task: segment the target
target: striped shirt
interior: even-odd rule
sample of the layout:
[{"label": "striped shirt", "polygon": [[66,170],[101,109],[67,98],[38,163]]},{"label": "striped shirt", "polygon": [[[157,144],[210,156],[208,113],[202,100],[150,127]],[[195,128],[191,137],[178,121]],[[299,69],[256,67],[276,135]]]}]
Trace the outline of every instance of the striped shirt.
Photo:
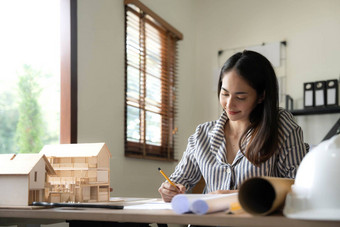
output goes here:
[{"label": "striped shirt", "polygon": [[187,148],[183,155],[182,159],[176,167],[174,172],[170,177],[171,181],[184,185],[189,192],[203,175],[206,185],[203,193],[206,193],[218,190],[232,190],[239,189],[240,184],[249,178],[257,176],[267,176],[278,177],[295,178],[298,166],[305,155],[308,151],[310,145],[303,143],[303,134],[302,130],[295,122],[291,113],[283,109],[279,109],[279,127],[278,132],[279,140],[278,149],[272,157],[258,167],[254,165],[244,156],[239,149],[232,164],[228,164],[226,156],[226,144],[224,132],[224,126],[228,119],[227,115],[224,111],[218,120],[205,123],[198,126],[195,133],[189,137]]}]

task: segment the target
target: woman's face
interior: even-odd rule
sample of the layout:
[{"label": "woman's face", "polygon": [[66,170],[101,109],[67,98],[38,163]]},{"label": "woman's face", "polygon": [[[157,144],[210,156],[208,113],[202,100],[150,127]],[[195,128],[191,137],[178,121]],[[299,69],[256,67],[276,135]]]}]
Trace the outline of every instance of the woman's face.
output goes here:
[{"label": "woman's face", "polygon": [[251,87],[235,70],[232,70],[226,73],[225,73],[222,79],[222,83],[220,95],[220,103],[226,112],[228,117],[232,121],[244,121],[249,122],[249,116],[252,111],[256,106],[256,105],[262,101],[262,99],[258,99],[257,91]]}]

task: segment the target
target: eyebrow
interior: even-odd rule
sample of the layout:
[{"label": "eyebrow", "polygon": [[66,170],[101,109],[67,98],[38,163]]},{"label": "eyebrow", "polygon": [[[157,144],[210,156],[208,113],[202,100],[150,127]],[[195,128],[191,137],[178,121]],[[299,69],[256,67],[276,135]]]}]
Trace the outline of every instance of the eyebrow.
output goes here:
[{"label": "eyebrow", "polygon": [[[249,94],[246,92],[237,92],[234,94]],[[222,87],[221,86],[222,90],[223,90],[227,92],[230,92],[228,90]]]}]

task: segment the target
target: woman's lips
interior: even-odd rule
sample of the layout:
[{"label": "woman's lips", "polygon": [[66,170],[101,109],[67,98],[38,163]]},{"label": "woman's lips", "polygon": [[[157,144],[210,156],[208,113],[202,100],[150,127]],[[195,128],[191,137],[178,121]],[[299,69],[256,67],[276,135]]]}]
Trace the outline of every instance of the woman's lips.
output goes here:
[{"label": "woman's lips", "polygon": [[231,115],[234,115],[239,113],[241,111],[232,111],[228,110],[227,113]]}]

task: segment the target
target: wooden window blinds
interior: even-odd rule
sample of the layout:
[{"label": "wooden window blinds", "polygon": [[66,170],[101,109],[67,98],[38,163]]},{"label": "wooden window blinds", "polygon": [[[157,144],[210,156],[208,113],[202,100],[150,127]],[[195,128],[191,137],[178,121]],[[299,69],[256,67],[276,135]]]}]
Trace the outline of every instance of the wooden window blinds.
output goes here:
[{"label": "wooden window blinds", "polygon": [[175,124],[176,106],[176,71],[177,41],[182,40],[182,34],[137,0],[125,0],[125,156],[148,159],[169,160],[174,160],[174,135],[176,132]]}]

